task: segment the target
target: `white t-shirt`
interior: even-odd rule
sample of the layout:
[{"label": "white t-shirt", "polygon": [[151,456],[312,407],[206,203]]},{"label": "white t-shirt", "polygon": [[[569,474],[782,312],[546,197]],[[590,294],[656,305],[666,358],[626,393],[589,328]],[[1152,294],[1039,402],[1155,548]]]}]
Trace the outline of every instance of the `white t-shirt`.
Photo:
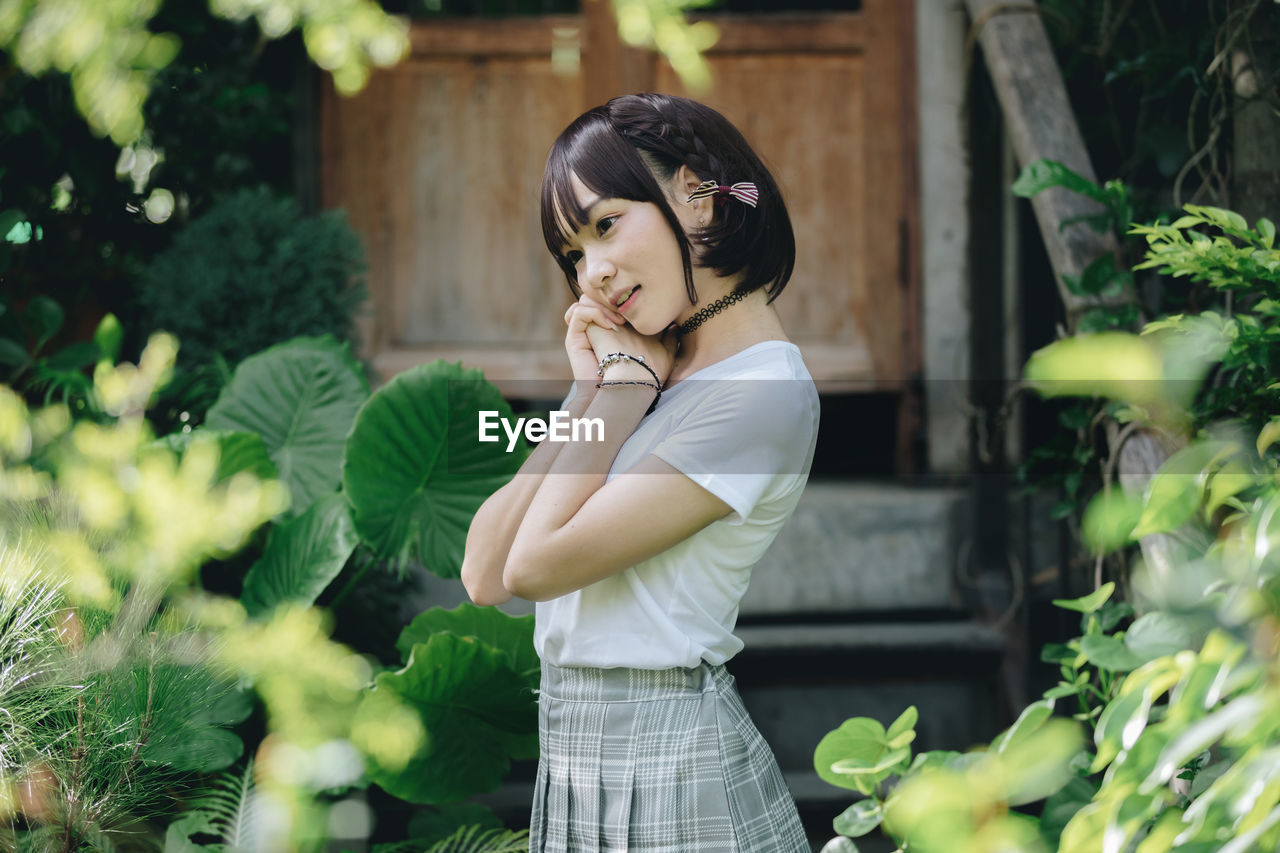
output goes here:
[{"label": "white t-shirt", "polygon": [[[561,666],[628,667],[647,669],[697,666],[702,659],[715,665],[729,660],[744,644],[732,633],[753,565],[760,559],[796,506],[811,467],[819,420],[819,397],[797,347],[786,341],[764,341],[698,371],[664,392],[655,411],[644,418],[621,448],[607,477],[610,481],[652,453],[730,505],[732,512],[661,554],[582,589],[536,605],[534,644],[542,660]],[[627,522],[643,525],[643,517]]]}]

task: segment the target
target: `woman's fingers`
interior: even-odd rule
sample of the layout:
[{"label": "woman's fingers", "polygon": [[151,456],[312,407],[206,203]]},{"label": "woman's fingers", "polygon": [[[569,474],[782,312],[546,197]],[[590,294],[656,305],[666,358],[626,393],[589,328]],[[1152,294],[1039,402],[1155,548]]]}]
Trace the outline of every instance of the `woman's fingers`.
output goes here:
[{"label": "woman's fingers", "polygon": [[612,329],[616,328],[616,323],[607,311],[603,310],[596,303],[585,303],[579,302],[570,306],[565,315],[565,323],[573,328],[575,323],[579,324],[579,329],[593,323],[604,328]]},{"label": "woman's fingers", "polygon": [[591,307],[596,309],[611,320],[616,325],[626,324],[626,318],[621,314],[605,303],[594,298],[590,294],[583,292],[576,304]]}]

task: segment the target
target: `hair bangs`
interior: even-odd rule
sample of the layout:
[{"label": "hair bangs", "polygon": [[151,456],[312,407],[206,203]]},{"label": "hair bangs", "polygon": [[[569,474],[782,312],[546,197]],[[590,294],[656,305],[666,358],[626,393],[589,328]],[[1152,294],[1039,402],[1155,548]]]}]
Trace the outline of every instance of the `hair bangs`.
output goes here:
[{"label": "hair bangs", "polygon": [[645,164],[639,151],[616,131],[606,108],[598,107],[583,114],[564,131],[554,144],[548,156],[541,189],[541,223],[545,243],[564,272],[574,294],[579,294],[576,271],[563,254],[565,248],[581,228],[588,224],[588,210],[582,207],[573,184],[574,176],[597,198],[613,198],[658,204],[674,231],[678,231],[678,224],[655,177]]}]

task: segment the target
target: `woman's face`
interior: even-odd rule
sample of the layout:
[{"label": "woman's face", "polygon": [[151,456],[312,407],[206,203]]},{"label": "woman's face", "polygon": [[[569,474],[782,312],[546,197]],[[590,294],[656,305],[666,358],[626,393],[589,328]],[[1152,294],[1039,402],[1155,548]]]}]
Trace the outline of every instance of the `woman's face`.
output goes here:
[{"label": "woman's face", "polygon": [[[677,241],[660,209],[653,203],[599,197],[573,176],[573,186],[578,202],[587,212],[587,222],[567,243],[563,253],[574,263],[579,287],[592,299],[617,309],[637,332],[647,335],[659,334],[691,308],[685,284],[684,270]],[[676,203],[674,208],[686,230],[694,226],[696,212]]]}]

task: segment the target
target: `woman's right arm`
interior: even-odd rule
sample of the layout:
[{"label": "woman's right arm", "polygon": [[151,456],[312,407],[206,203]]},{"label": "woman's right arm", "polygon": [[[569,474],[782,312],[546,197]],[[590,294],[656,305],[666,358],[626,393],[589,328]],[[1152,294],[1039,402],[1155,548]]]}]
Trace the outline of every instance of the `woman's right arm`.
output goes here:
[{"label": "woman's right arm", "polygon": [[[513,597],[503,584],[503,573],[511,545],[534,496],[565,442],[541,441],[529,456],[511,481],[492,494],[476,512],[467,535],[461,577],[464,586],[474,604],[483,606],[500,604]],[[569,416],[576,419],[584,414],[595,392],[590,383],[579,382],[577,392],[568,407]]]}]

